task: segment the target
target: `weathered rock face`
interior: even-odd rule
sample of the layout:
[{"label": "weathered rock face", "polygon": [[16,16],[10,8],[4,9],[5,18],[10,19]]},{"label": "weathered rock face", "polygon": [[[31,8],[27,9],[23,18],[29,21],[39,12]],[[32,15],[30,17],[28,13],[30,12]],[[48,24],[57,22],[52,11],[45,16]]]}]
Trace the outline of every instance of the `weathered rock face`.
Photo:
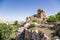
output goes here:
[{"label": "weathered rock face", "polygon": [[[52,32],[53,33],[53,31],[50,30],[49,32],[49,29],[46,28],[45,29],[44,28],[41,29],[41,28],[37,28],[36,26],[34,29],[27,29],[26,27],[22,27],[17,30],[16,40],[51,40],[52,39],[52,40],[54,39],[55,40],[56,38],[54,38],[50,36]],[[43,30],[44,29],[44,30]],[[59,39],[60,40],[60,39]]]},{"label": "weathered rock face", "polygon": [[40,9],[39,8],[37,12],[39,13],[36,14],[39,14],[41,18],[48,18],[45,16],[47,16],[44,10]]},{"label": "weathered rock face", "polygon": [[49,40],[49,37],[45,34],[37,30],[25,30],[25,40]]},{"label": "weathered rock face", "polygon": [[25,27],[22,27],[18,29],[16,33],[16,40],[24,40],[25,35],[24,28]]},{"label": "weathered rock face", "polygon": [[40,22],[41,22],[47,18],[47,16],[44,10],[40,9],[38,9],[37,12],[38,13],[34,15],[26,18],[26,22],[31,22],[32,20],[36,20]]}]

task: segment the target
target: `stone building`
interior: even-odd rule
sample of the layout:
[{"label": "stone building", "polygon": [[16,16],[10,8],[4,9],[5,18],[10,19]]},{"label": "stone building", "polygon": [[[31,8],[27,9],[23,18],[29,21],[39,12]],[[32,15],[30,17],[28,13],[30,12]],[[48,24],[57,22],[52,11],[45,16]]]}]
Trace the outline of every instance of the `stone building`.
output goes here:
[{"label": "stone building", "polygon": [[44,10],[40,9],[38,9],[37,12],[37,14],[35,14],[26,18],[26,22],[31,22],[32,20],[36,20],[37,22],[41,22],[47,19],[47,16]]}]

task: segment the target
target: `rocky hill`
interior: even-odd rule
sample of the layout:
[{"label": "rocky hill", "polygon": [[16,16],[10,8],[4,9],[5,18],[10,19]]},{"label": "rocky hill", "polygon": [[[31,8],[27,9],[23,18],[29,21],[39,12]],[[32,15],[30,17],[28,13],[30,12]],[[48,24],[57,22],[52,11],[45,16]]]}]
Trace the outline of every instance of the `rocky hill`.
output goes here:
[{"label": "rocky hill", "polygon": [[[26,22],[24,23],[17,29],[16,34],[16,40],[60,40],[58,36],[55,37],[54,35],[54,38],[52,33],[54,33],[56,28],[56,25],[55,24],[51,24],[45,23],[44,22],[47,18],[47,16],[44,10],[40,9],[38,9],[37,12],[38,13],[26,18]],[[60,24],[59,23],[59,25],[60,25]],[[23,25],[23,26],[22,27],[22,25]]]},{"label": "rocky hill", "polygon": [[38,13],[26,18],[26,22],[31,22],[32,20],[36,20],[37,22],[41,22],[47,19],[47,16],[45,11],[41,9],[38,9],[37,12]]}]

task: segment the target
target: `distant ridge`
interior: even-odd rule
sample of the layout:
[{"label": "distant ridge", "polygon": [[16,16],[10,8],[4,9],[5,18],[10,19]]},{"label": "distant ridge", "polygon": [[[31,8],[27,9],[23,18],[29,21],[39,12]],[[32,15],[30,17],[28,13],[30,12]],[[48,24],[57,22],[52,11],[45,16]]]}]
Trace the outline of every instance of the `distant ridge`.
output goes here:
[{"label": "distant ridge", "polygon": [[[0,18],[0,23],[10,24],[14,24],[14,23],[16,20],[15,20],[11,20],[11,21]],[[21,21],[17,20],[18,21],[19,25],[21,22],[25,22],[23,21]]]},{"label": "distant ridge", "polygon": [[13,21],[8,21],[0,18],[0,23],[5,23],[8,24],[6,23],[11,24],[15,22]]},{"label": "distant ridge", "polygon": [[6,22],[2,19],[0,19],[0,23],[4,23]]}]

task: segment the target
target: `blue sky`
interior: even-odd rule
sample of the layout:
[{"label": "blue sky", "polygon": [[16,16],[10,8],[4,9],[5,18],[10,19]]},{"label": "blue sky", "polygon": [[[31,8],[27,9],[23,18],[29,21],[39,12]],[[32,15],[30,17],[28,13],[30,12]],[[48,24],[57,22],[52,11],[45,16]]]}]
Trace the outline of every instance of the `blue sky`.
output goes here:
[{"label": "blue sky", "polygon": [[37,13],[37,9],[40,8],[45,10],[48,16],[49,15],[53,15],[57,13],[59,10],[60,12],[60,0],[0,0],[0,18],[2,18],[6,20],[23,20],[28,16],[30,16]]}]

